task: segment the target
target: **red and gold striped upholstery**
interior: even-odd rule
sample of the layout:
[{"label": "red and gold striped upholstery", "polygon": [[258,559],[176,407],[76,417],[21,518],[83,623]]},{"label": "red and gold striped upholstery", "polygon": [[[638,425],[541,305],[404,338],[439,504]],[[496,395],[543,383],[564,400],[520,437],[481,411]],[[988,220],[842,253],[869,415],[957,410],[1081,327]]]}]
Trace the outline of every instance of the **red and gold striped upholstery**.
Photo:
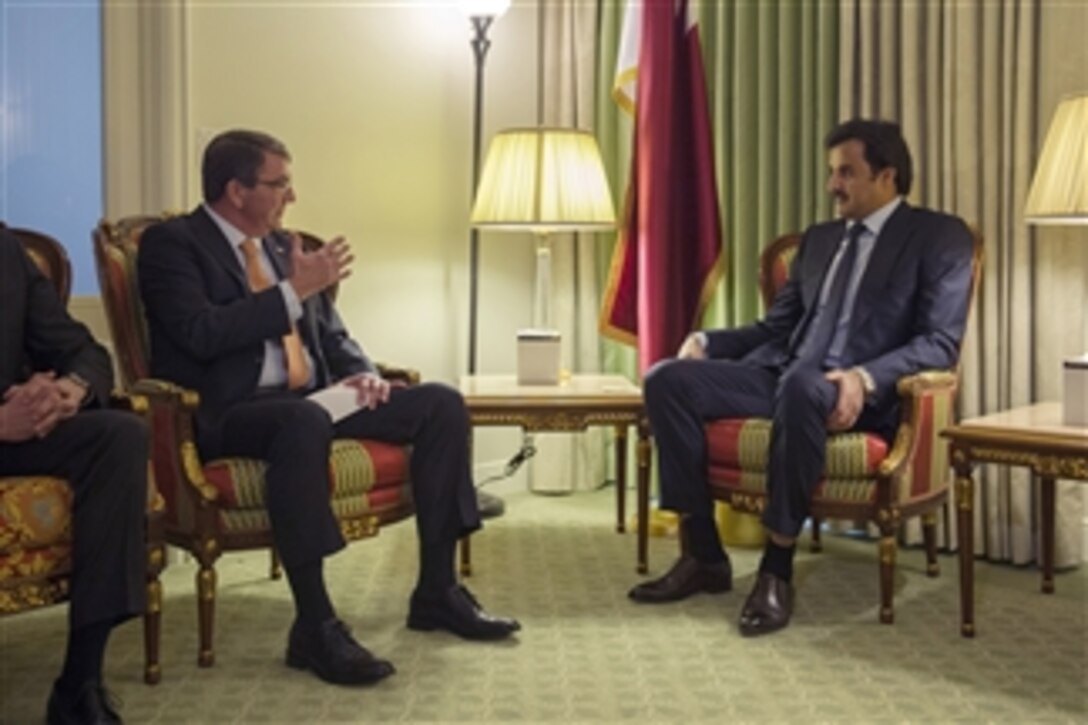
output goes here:
[{"label": "red and gold striped upholstery", "polygon": [[[223,552],[272,546],[272,539],[265,494],[265,464],[257,459],[231,458],[201,461],[195,443],[192,418],[200,402],[196,393],[161,380],[148,379],[148,334],[138,287],[136,257],[144,230],[169,215],[124,218],[116,223],[103,221],[94,233],[96,260],[102,292],[125,385],[149,398],[152,427],[152,461],[157,482],[166,504],[165,530],[167,541],[190,550],[200,564],[198,579],[199,664],[206,667],[214,663],[213,630],[216,579],[215,562]],[[407,449],[374,440],[334,440],[329,459],[329,480],[313,481],[313,486],[329,485],[330,504],[346,539],[355,540],[376,534],[379,526],[413,514]],[[382,371],[384,376],[412,383],[419,379],[413,371]],[[312,249],[322,242],[300,231],[304,245]],[[278,576],[278,565],[273,557],[273,576]]]},{"label": "red and gold striped upholstery", "polygon": [[[907,517],[922,515],[931,575],[937,572],[933,512],[946,502],[950,479],[948,451],[938,434],[953,421],[959,371],[924,371],[899,381],[901,420],[893,445],[872,434],[853,432],[829,435],[824,475],[815,489],[811,510],[814,518],[835,518],[873,522],[880,529],[881,621],[892,622],[893,576],[898,525]],[[762,418],[713,420],[705,426],[708,454],[708,477],[712,496],[748,513],[760,513],[766,505],[767,488],[766,475],[771,422]],[[775,240],[762,254],[759,275],[762,298],[767,308],[788,278],[789,268],[800,242],[800,235],[790,234]],[[976,233],[970,304],[974,299],[982,262],[982,238]],[[818,526],[813,529],[814,541],[818,539]]]}]

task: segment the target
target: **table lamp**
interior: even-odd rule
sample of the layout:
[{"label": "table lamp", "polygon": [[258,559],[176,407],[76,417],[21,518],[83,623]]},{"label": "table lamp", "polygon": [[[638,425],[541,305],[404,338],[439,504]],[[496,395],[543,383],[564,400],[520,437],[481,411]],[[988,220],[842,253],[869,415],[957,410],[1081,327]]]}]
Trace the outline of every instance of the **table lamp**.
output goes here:
[{"label": "table lamp", "polygon": [[[1081,93],[1064,98],[1057,109],[1048,131],[1028,196],[1025,211],[1025,220],[1031,225],[1088,225],[1088,93]],[[1064,361],[1063,386],[1063,420],[1066,425],[1088,426],[1088,352],[1079,358]]]},{"label": "table lamp", "polygon": [[556,384],[559,374],[559,334],[554,328],[551,311],[551,248],[548,235],[557,232],[613,230],[616,221],[612,199],[597,142],[590,132],[568,128],[517,128],[498,132],[490,143],[470,219],[473,227],[483,230],[531,232],[536,242],[536,267],[532,329],[519,331],[519,384]]}]

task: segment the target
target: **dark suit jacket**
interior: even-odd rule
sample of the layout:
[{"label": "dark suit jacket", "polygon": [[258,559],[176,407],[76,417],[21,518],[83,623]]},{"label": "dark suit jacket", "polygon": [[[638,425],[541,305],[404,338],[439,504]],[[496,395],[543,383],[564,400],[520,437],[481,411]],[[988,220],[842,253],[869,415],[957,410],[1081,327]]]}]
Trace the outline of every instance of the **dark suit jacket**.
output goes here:
[{"label": "dark suit jacket", "polygon": [[[143,235],[138,256],[139,285],[149,327],[152,375],[197,390],[201,396],[197,422],[204,435],[213,434],[219,415],[229,406],[255,396],[267,340],[277,340],[289,331],[290,323],[282,294],[276,286],[255,294],[250,291],[240,262],[212,218],[201,208],[151,227]],[[350,338],[328,296],[320,293],[303,302],[303,315],[296,324],[312,358],[318,389],[349,375],[376,369],[357,343]],[[275,233],[261,241],[281,279],[290,274],[290,243],[284,234]]]},{"label": "dark suit jacket", "polygon": [[54,371],[60,376],[76,373],[91,384],[91,397],[87,403],[101,404],[108,401],[113,382],[112,364],[105,349],[95,341],[86,327],[72,318],[58,298],[54,286],[42,273],[26,253],[18,239],[8,231],[0,229],[0,395],[14,384],[23,382],[35,371]]},{"label": "dark suit jacket", "polygon": [[[879,410],[891,409],[897,401],[895,386],[898,378],[925,369],[949,368],[956,363],[967,317],[972,269],[973,239],[963,221],[955,217],[901,203],[882,228],[859,286],[851,318],[843,367],[861,365],[871,374],[878,389],[870,405]],[[789,277],[762,321],[742,328],[707,332],[709,357],[740,359],[772,366],[787,364],[803,338],[804,329],[814,313],[826,271],[845,233],[843,220],[811,226],[804,234]]]}]

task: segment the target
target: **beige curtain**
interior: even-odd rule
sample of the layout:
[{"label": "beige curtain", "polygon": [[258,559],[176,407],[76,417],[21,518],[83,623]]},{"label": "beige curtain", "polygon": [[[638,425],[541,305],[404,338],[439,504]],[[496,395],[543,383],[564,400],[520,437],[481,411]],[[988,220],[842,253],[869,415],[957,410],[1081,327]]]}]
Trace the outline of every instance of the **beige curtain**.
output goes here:
[{"label": "beige curtain", "polygon": [[134,214],[183,209],[188,197],[189,146],[187,142],[188,117],[187,44],[187,2],[157,3],[137,3],[107,0],[102,5],[104,141],[103,157],[109,160],[105,165],[104,191],[106,216],[111,219]]},{"label": "beige curtain", "polygon": [[[1036,243],[1023,220],[1023,206],[1046,121],[1040,103],[1048,66],[1060,57],[1079,54],[1080,68],[1069,65],[1056,85],[1085,88],[1085,10],[1070,3],[1023,0],[971,3],[919,0],[900,2],[849,1],[842,3],[840,59],[840,117],[882,117],[899,121],[914,153],[916,174],[910,201],[959,215],[980,231],[986,240],[983,281],[964,349],[961,415],[969,416],[1058,396],[1054,385],[1063,355],[1084,348],[1084,258],[1080,257],[1079,275],[1061,272],[1075,254],[1067,246]],[[1036,558],[1038,534],[1038,492],[1025,472],[994,468],[979,472],[975,550],[989,558],[1024,563]],[[1081,558],[1082,492],[1072,483],[1059,484],[1056,562],[1059,567],[1077,563]],[[1071,23],[1081,29],[1064,44],[1040,32],[1061,33]],[[1061,315],[1043,304],[1044,295],[1079,301],[1060,305]],[[945,530],[950,544],[955,532]]]},{"label": "beige curtain", "polygon": [[[598,27],[595,4],[576,0],[557,0],[539,4],[540,43],[538,123],[545,126],[574,127],[591,130],[595,127],[595,63]],[[562,368],[577,373],[594,373],[601,370],[597,326],[600,291],[596,234],[557,234],[550,238],[552,249],[553,320],[562,335]],[[540,492],[561,492],[599,487],[609,476],[606,452],[613,438],[598,426],[576,434],[545,433],[534,436],[539,455],[529,465],[529,480],[532,490]]]}]

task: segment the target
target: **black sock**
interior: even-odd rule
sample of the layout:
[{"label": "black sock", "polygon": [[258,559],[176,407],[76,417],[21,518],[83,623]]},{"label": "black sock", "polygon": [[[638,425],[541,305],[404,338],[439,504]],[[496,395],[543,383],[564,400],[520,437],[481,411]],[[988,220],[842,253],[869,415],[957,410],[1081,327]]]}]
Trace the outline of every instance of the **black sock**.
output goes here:
[{"label": "black sock", "polygon": [[681,535],[685,537],[688,553],[700,562],[710,564],[724,562],[726,557],[714,519],[708,516],[688,515],[683,518]]},{"label": "black sock", "polygon": [[454,573],[454,557],[456,545],[455,541],[426,544],[420,543],[419,577],[416,589],[418,593],[425,595],[438,595],[445,592],[457,582]]},{"label": "black sock", "polygon": [[66,694],[74,696],[82,685],[89,681],[100,682],[105,649],[113,625],[107,621],[85,626],[69,632],[65,662],[57,684],[60,690]]},{"label": "black sock", "polygon": [[759,568],[760,572],[770,573],[787,582],[792,581],[793,569],[793,561],[796,545],[785,547],[776,544],[768,538]]},{"label": "black sock", "polygon": [[300,624],[307,629],[315,629],[325,621],[335,616],[335,612],[328,594],[323,577],[323,560],[319,559],[314,562],[296,567],[285,568],[288,580],[293,596],[296,608],[296,616]]}]

